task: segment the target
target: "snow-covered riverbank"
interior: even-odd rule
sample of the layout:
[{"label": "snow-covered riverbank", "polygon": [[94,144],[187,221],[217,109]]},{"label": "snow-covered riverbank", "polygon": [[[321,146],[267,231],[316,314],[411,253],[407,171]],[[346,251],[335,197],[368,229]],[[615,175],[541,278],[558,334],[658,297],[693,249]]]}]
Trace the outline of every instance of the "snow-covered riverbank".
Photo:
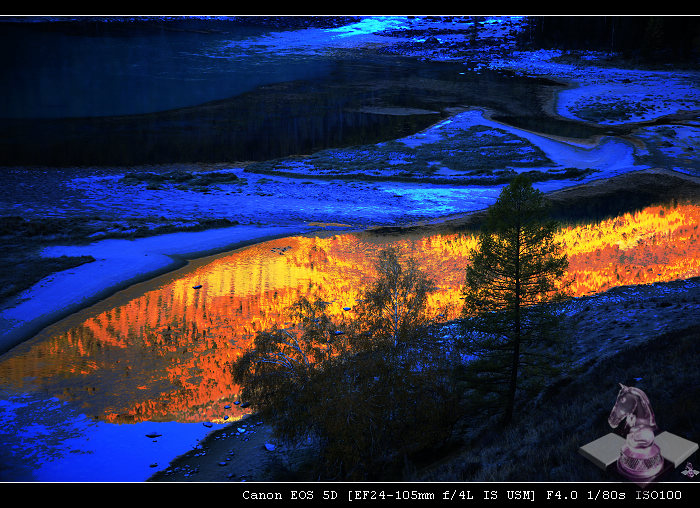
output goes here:
[{"label": "snow-covered riverbank", "polygon": [[124,239],[103,240],[88,245],[51,247],[46,249],[43,254],[49,257],[91,255],[96,261],[51,275],[10,301],[0,313],[0,348],[6,350],[59,319],[119,290],[162,273],[183,266],[189,259],[236,248],[266,239],[303,233],[316,228],[300,225],[296,227],[290,226],[239,226],[196,232],[175,233],[130,240]]},{"label": "snow-covered riverbank", "polygon": [[[64,178],[40,174],[37,169],[16,168],[0,202],[0,215],[19,215],[38,222],[48,217],[97,218],[89,237],[77,244],[44,246],[41,257],[91,255],[96,261],[46,277],[31,288],[4,302],[0,314],[0,349],[14,345],[63,316],[134,283],[182,266],[185,260],[272,238],[323,229],[328,222],[343,230],[410,223],[483,209],[495,201],[503,185],[483,186],[448,185],[386,180],[373,181],[321,179],[307,173],[298,178],[245,172],[245,166],[232,163],[209,167],[186,165],[186,171],[226,171],[235,173],[241,181],[197,188],[167,184],[150,187],[145,183],[125,183],[123,176],[136,168],[67,169]],[[9,432],[1,443],[16,463],[40,463],[32,478],[31,471],[15,471],[9,480],[52,481],[143,481],[173,458],[189,450],[211,430],[199,424],[144,423],[132,426],[92,422],[54,397],[32,392],[0,395],[0,426]],[[571,84],[551,100],[552,113],[565,118],[612,126],[652,121],[668,114],[700,109],[700,93],[697,73],[636,71],[595,66],[595,56],[576,65],[557,63],[560,52],[501,52],[482,61],[483,68],[504,69],[519,73],[556,79]],[[700,137],[700,124],[687,119],[667,126],[636,125],[632,133],[634,139],[611,136],[587,140],[571,140],[524,130],[492,120],[486,111],[465,108],[431,127],[395,140],[408,147],[440,141],[455,132],[483,126],[494,138],[512,136],[543,152],[552,164],[538,169],[575,168],[596,170],[582,179],[550,180],[536,184],[542,191],[550,191],[657,165],[692,174],[700,174],[700,164],[692,155]],[[447,26],[442,21],[426,18],[374,17],[343,28],[287,30],[233,43],[228,51],[243,47],[302,55],[306,52],[347,51],[366,46],[387,48],[406,43],[401,52],[428,59],[459,59],[450,54],[449,47],[460,35],[439,36],[437,46],[414,31]],[[697,283],[669,285],[671,293],[658,292],[643,299],[673,297],[692,292],[691,301],[677,302],[671,311],[646,307],[644,322],[649,331],[660,332],[680,323],[685,313],[697,311]],[[225,218],[239,222],[235,226],[196,232],[184,232],[133,239],[109,238],[115,231],[127,234],[137,221],[147,226]],[[489,38],[501,33],[502,49],[510,47],[510,31],[518,29],[518,20],[508,24],[492,20],[483,25],[478,37]],[[610,353],[633,338],[627,325],[633,306],[618,316],[616,335],[604,344]],[[631,291],[622,301],[612,299],[620,292],[589,298],[592,309],[642,299],[643,289]],[[592,319],[581,329],[590,334],[581,355],[590,355],[599,320]],[[213,458],[210,462],[211,479],[226,481],[223,470]],[[161,174],[172,167],[138,168]],[[465,72],[479,72],[479,67],[465,66]],[[455,21],[449,27],[467,27],[466,23]],[[154,440],[143,436],[150,433],[162,434]],[[499,148],[510,151],[510,143]]]},{"label": "snow-covered riverbank", "polygon": [[[187,258],[224,250],[265,237],[304,232],[314,229],[313,221],[348,223],[355,227],[401,223],[482,209],[494,202],[502,186],[452,186],[391,181],[355,182],[316,180],[310,174],[307,181],[281,176],[265,177],[237,170],[241,178],[249,180],[248,184],[220,184],[203,193],[164,184],[157,189],[123,184],[115,176],[76,177],[62,184],[77,189],[84,195],[75,210],[66,210],[67,214],[78,213],[109,214],[115,217],[142,216],[159,216],[174,221],[181,217],[235,217],[248,223],[200,232],[174,233],[139,239],[105,239],[88,245],[47,247],[42,252],[42,257],[93,256],[97,261],[52,275],[5,304],[0,316],[4,326],[1,341],[4,347],[15,343],[30,332],[117,289],[179,265],[173,258]],[[554,139],[498,123],[485,117],[480,110],[462,112],[421,132],[398,140],[408,146],[441,139],[458,130],[464,130],[476,125],[494,129],[494,135],[507,132],[525,140],[542,150],[553,163],[552,168],[595,168],[596,172],[584,178],[552,180],[538,183],[540,190],[549,191],[646,167],[635,162],[635,146],[623,140],[606,139],[596,144]],[[32,213],[45,216],[59,212],[54,202],[37,203]]]}]

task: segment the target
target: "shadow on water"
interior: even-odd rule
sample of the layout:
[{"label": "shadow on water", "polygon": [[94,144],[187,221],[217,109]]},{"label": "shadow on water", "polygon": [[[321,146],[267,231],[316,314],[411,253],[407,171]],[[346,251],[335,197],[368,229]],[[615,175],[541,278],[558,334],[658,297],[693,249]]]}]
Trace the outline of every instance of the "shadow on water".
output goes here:
[{"label": "shadow on water", "polygon": [[[141,83],[131,93],[134,101],[140,101],[138,87],[154,96],[176,94],[179,105],[165,110],[114,115],[53,118],[19,117],[0,119],[0,164],[62,166],[151,164],[185,162],[224,162],[271,159],[296,154],[308,154],[322,149],[380,142],[417,132],[444,117],[446,108],[456,106],[475,106],[489,108],[518,123],[546,127],[543,105],[558,85],[552,82],[494,72],[469,72],[460,64],[441,62],[424,62],[406,58],[365,53],[337,54],[296,58],[293,66],[303,66],[287,75],[251,82],[231,95],[220,83],[238,78],[230,60],[223,59],[213,67],[228,65],[226,76],[208,66],[193,67],[190,85],[183,87],[183,77],[159,81],[166,70],[172,76],[183,76],[182,68],[148,70],[163,64],[156,57],[140,56],[138,61],[147,63]],[[281,61],[271,59],[250,75],[274,73]],[[193,103],[201,87],[216,87],[208,96],[216,99]],[[575,137],[588,137],[592,132],[575,124],[566,131]],[[75,44],[95,44],[99,37],[75,37]],[[15,63],[22,72],[31,74],[32,64]],[[88,91],[94,101],[106,101],[93,89]],[[193,38],[203,35],[187,33],[168,37]],[[122,59],[125,48],[120,45],[119,54]],[[192,39],[192,44],[201,44],[201,39]]]}]

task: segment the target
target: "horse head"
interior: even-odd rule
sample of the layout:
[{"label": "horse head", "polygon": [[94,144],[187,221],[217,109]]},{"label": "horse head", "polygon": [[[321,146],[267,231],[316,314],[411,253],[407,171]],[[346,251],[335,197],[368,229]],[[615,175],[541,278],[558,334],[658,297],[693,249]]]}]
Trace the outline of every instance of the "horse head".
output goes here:
[{"label": "horse head", "polygon": [[637,413],[636,413],[638,425],[643,425],[649,427],[653,430],[657,430],[657,426],[655,422],[655,417],[650,404],[648,397],[641,389],[634,387],[630,387],[629,390],[637,396],[638,400]]},{"label": "horse head", "polygon": [[620,383],[621,388],[619,392],[614,406],[608,418],[608,422],[613,429],[618,426],[622,420],[628,417],[638,425],[642,425],[650,427],[654,430],[656,429],[655,419],[647,396],[641,389],[634,387],[629,387]]},{"label": "horse head", "polygon": [[620,454],[617,460],[617,467],[619,472],[629,479],[647,479],[659,474],[664,464],[664,460],[660,453],[660,448],[654,443],[656,426],[654,416],[647,397],[643,391],[635,387],[628,387],[620,383],[620,389],[614,406],[607,420],[611,427],[616,428],[625,418],[628,427],[624,445],[620,449]]},{"label": "horse head", "polygon": [[617,427],[621,422],[624,419],[629,415],[633,415],[637,405],[637,398],[630,392],[630,388],[620,383],[621,388],[619,392],[614,406],[609,416],[608,421],[609,425],[613,428]]}]

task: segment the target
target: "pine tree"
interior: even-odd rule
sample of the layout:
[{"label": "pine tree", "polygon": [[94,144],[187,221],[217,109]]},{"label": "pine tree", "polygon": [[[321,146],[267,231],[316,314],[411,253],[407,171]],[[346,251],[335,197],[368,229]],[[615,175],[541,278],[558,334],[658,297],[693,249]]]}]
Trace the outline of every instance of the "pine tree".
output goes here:
[{"label": "pine tree", "polygon": [[541,377],[552,375],[552,369],[557,367],[557,335],[553,333],[558,323],[551,304],[564,296],[559,283],[569,263],[554,238],[558,225],[547,217],[547,205],[543,194],[532,187],[527,177],[517,176],[501,193],[496,203],[488,210],[485,225],[479,236],[477,247],[470,252],[471,263],[466,270],[463,315],[465,352],[471,356],[464,373],[471,399],[479,409],[501,413],[503,425],[508,424],[512,419],[519,390],[527,392],[537,390]]}]

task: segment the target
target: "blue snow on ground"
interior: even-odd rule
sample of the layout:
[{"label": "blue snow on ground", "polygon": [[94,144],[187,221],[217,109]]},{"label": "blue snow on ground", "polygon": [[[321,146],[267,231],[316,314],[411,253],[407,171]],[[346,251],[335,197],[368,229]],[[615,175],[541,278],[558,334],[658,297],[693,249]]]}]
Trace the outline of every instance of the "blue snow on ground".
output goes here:
[{"label": "blue snow on ground", "polygon": [[[229,231],[215,231],[132,241],[104,241],[85,246],[54,246],[45,255],[76,253],[98,254],[96,262],[49,277],[20,297],[17,307],[3,310],[2,318],[12,326],[84,298],[106,285],[160,270],[178,256],[183,257],[197,249],[208,249],[272,232],[308,230],[307,220],[331,220],[363,225],[368,222],[390,223],[401,218],[424,218],[485,208],[496,200],[502,186],[465,187],[382,181],[373,188],[369,185],[344,182],[262,178],[248,174],[249,193],[235,193],[237,186],[208,194],[174,190],[149,190],[131,187],[117,192],[114,176],[77,178],[59,186],[63,196],[79,199],[48,203],[41,193],[29,204],[30,185],[13,201],[10,196],[1,204],[0,213],[33,217],[70,215],[72,205],[94,207],[95,214],[109,210],[118,213],[148,216],[155,210],[166,218],[213,215],[240,218],[242,224]],[[27,389],[25,393],[0,393],[0,458],[5,469],[0,469],[0,481],[142,481],[166,466],[172,458],[193,449],[213,429],[199,423],[151,422],[118,425],[95,421],[64,401]],[[631,119],[642,122],[682,108],[698,108],[700,97],[697,86],[677,73],[635,72],[605,68],[583,67],[579,70],[551,61],[562,52],[504,52],[490,56],[486,65],[493,69],[515,64],[529,74],[570,76],[573,85],[559,96],[555,111],[563,117],[579,119],[589,98],[601,103],[624,99],[634,114]],[[206,61],[215,66],[239,63],[241,58],[251,64],[252,74],[282,55],[300,65],[308,56],[323,56],[339,49],[384,42],[383,31],[406,29],[431,22],[425,18],[397,16],[371,16],[346,26],[330,29],[266,30],[243,37],[228,37],[181,58],[188,61]],[[537,183],[536,188],[547,191],[646,167],[637,163],[639,148],[624,140],[610,137],[587,143],[556,139],[498,124],[474,109],[400,140],[410,146],[435,139],[442,129],[482,125],[511,132],[541,149],[557,167],[594,168],[599,171],[581,181],[553,181]],[[674,127],[674,140],[686,141],[687,147],[696,148],[700,129],[697,123]],[[629,288],[586,300],[586,304],[602,303],[618,298],[632,298],[639,289]],[[520,18],[493,17],[485,20],[481,30],[497,30]],[[688,286],[658,285],[659,291],[687,291]],[[271,55],[257,66],[254,60],[262,55]],[[647,128],[646,135],[652,137],[658,128]],[[601,123],[613,124],[615,119],[604,119]],[[218,98],[218,90],[205,98]],[[303,75],[308,69],[296,68]],[[633,107],[643,102],[646,108]]]},{"label": "blue snow on ground", "polygon": [[337,35],[339,37],[349,37],[357,35],[362,35],[378,33],[388,29],[403,29],[410,28],[411,24],[411,20],[405,16],[370,16],[358,22],[335,28],[327,29],[326,32]]},{"label": "blue snow on ground", "polygon": [[200,423],[144,422],[133,424],[113,424],[95,421],[82,414],[67,403],[54,398],[45,399],[37,393],[26,393],[0,398],[0,447],[4,453],[3,468],[0,472],[0,481],[83,482],[143,482],[157,471],[166,468],[172,459],[193,449],[210,433],[227,425],[213,423],[208,427]]}]

